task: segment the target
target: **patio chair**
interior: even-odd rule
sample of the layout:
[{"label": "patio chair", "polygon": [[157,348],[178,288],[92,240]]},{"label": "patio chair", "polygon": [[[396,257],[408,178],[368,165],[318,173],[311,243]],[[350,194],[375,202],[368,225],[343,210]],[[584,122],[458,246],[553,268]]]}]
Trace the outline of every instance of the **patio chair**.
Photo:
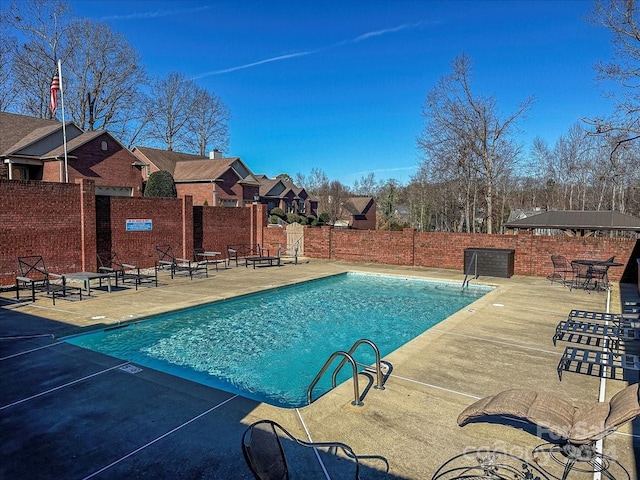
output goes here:
[{"label": "patio chair", "polygon": [[360,459],[369,458],[381,460],[385,464],[387,473],[389,468],[388,462],[384,457],[375,455],[356,455],[348,445],[338,442],[307,442],[296,438],[276,422],[269,420],[260,420],[249,426],[242,437],[242,449],[245,460],[249,468],[257,480],[276,480],[289,479],[289,468],[285,452],[279,434],[293,442],[298,446],[319,449],[328,449],[336,454],[340,451],[348,458],[352,460],[355,466],[354,478],[359,480],[360,464]]},{"label": "patio chair", "polygon": [[572,278],[570,284],[570,289],[578,288],[587,289],[589,288],[591,278],[590,273],[590,269],[588,265],[575,261],[571,261]]},{"label": "patio chair", "polygon": [[598,289],[605,290],[609,288],[608,271],[610,267],[610,263],[614,262],[616,256],[612,256],[606,260],[600,265],[596,264],[591,266],[589,273],[592,281],[594,285],[594,289]]},{"label": "patio chair", "polygon": [[123,263],[119,258],[116,252],[105,252],[97,255],[99,272],[111,273],[115,279],[115,285],[118,286],[118,279],[121,278],[123,285],[127,279],[132,279],[134,282],[136,291],[143,280],[148,279],[153,281],[157,288],[157,269],[154,268],[154,274],[149,274],[141,273],[139,266]]},{"label": "patio chair", "polygon": [[568,278],[572,273],[572,269],[568,261],[565,256],[559,255],[551,255],[551,259],[553,267],[553,271],[547,278],[553,283],[558,280],[562,285],[567,285]]},{"label": "patio chair", "polygon": [[201,271],[203,271],[206,277],[208,277],[208,268],[206,263],[199,263],[183,258],[179,258],[174,255],[170,245],[158,245],[156,248],[156,252],[158,256],[157,270],[166,269],[170,269],[171,279],[173,279],[177,273],[187,273],[192,281],[194,273]]},{"label": "patio chair", "polygon": [[605,471],[613,462],[627,472],[616,460],[597,451],[594,443],[616,431],[618,427],[640,415],[640,401],[638,384],[632,384],[615,394],[609,402],[597,402],[581,406],[577,406],[555,395],[540,393],[527,389],[511,389],[479,400],[468,407],[457,417],[458,425],[463,426],[472,421],[487,416],[491,417],[504,416],[525,420],[553,434],[559,440],[554,444],[544,444],[534,449],[534,453],[548,453],[556,459],[560,457],[564,458],[564,469],[562,480],[565,480],[577,462],[585,462],[595,471],[599,471],[611,478]]},{"label": "patio chair", "polygon": [[[20,275],[16,277],[16,299],[20,300],[20,289],[31,290],[31,299],[34,303],[36,292],[42,292],[52,296],[53,305],[55,305],[56,296],[66,297],[68,291],[77,290],[81,301],[82,297],[82,289],[78,287],[67,286],[63,276],[55,273],[48,272],[44,260],[42,256],[24,256],[18,258],[18,270]],[[60,283],[53,283],[51,279],[57,279]]]}]

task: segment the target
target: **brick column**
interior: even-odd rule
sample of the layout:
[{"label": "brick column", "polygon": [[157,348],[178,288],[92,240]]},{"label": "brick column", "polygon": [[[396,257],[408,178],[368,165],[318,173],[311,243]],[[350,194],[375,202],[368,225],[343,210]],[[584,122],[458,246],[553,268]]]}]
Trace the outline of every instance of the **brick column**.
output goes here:
[{"label": "brick column", "polygon": [[97,249],[96,226],[96,212],[95,181],[86,179],[80,179],[75,182],[79,184],[80,192],[80,210],[81,232],[81,262],[83,271],[89,271],[93,272],[97,271]]},{"label": "brick column", "polygon": [[182,200],[182,243],[183,247],[182,256],[184,258],[191,259],[193,256],[194,242],[194,226],[193,203],[193,197],[187,194]]},{"label": "brick column", "polygon": [[264,238],[263,233],[263,228],[265,228],[267,224],[267,206],[263,204],[249,204],[248,207],[251,211],[250,218],[250,242],[253,246],[258,244],[263,245]]}]

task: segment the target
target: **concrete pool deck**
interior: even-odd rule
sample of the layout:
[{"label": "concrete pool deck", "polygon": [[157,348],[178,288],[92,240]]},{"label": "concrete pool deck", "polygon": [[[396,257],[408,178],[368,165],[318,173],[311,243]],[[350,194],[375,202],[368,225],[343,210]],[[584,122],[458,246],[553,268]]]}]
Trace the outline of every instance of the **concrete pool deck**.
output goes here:
[{"label": "concrete pool deck", "polygon": [[[123,361],[67,344],[59,338],[89,328],[100,328],[175,309],[182,308],[347,271],[369,272],[461,282],[464,274],[454,271],[312,260],[304,264],[254,268],[234,267],[211,273],[210,278],[169,278],[168,272],[159,274],[159,287],[115,289],[110,293],[96,288],[91,298],[75,301],[39,299],[34,303],[11,303],[14,292],[0,294],[0,479],[99,478],[252,479],[241,454],[240,441],[246,426],[260,419],[274,419],[299,438],[317,441],[340,441],[349,444],[357,454],[382,454],[390,463],[390,473],[384,473],[378,460],[365,461],[361,478],[430,479],[440,465],[465,450],[494,448],[531,460],[531,450],[545,441],[534,433],[498,423],[480,422],[458,427],[456,416],[475,399],[509,388],[524,387],[555,393],[576,404],[598,401],[600,378],[567,372],[559,382],[556,368],[565,344],[554,347],[551,340],[557,323],[573,308],[605,311],[607,294],[570,290],[543,278],[515,277],[508,279],[482,277],[470,283],[496,286],[493,291],[384,358],[394,366],[383,390],[369,389],[362,407],[352,406],[353,388],[350,380],[305,408],[289,410],[255,402],[143,367],[140,371]],[[605,439],[604,450],[619,460],[636,480],[640,458],[640,421],[636,419]],[[326,478],[316,458],[304,451],[292,466],[305,470],[304,478]],[[611,312],[620,312],[621,299],[638,300],[638,295],[631,286],[613,287]],[[636,371],[623,380],[606,380],[606,398],[639,379]],[[346,461],[337,466],[329,462],[330,479],[345,478]],[[545,457],[539,461],[557,476],[563,469]],[[569,479],[594,478],[587,473],[571,472]],[[615,469],[615,478],[627,478]]]}]

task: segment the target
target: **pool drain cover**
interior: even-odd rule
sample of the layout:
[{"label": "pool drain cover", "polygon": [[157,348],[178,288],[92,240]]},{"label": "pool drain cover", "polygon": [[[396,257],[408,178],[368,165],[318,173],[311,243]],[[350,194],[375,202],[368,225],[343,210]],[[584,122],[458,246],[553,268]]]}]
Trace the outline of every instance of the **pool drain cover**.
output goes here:
[{"label": "pool drain cover", "polygon": [[121,370],[127,373],[134,374],[138,373],[142,371],[142,369],[134,365],[128,364],[129,365],[124,365],[118,368]]}]

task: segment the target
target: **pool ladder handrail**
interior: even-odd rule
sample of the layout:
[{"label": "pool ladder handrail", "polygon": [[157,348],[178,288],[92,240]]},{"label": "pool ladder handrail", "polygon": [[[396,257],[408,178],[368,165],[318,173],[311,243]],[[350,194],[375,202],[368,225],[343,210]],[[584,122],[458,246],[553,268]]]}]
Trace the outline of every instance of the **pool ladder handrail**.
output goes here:
[{"label": "pool ladder handrail", "polygon": [[312,391],[315,386],[322,377],[330,365],[338,356],[344,357],[332,373],[332,389],[336,387],[337,383],[337,376],[339,372],[347,362],[351,363],[353,376],[354,394],[354,400],[351,405],[358,406],[364,405],[360,398],[357,366],[360,365],[366,367],[370,366],[357,362],[353,359],[353,354],[361,344],[368,344],[373,349],[375,356],[376,377],[377,383],[374,387],[375,389],[384,390],[382,370],[381,369],[381,362],[379,350],[375,343],[367,339],[360,339],[354,343],[348,352],[340,351],[334,352],[325,363],[310,385],[307,391],[307,396],[308,404],[312,404]]},{"label": "pool ladder handrail", "polygon": [[467,289],[469,285],[469,281],[468,279],[472,264],[474,267],[474,278],[478,279],[477,268],[477,252],[474,251],[468,265],[467,265],[465,273],[465,277],[462,284],[462,290],[464,290],[466,285]]}]

